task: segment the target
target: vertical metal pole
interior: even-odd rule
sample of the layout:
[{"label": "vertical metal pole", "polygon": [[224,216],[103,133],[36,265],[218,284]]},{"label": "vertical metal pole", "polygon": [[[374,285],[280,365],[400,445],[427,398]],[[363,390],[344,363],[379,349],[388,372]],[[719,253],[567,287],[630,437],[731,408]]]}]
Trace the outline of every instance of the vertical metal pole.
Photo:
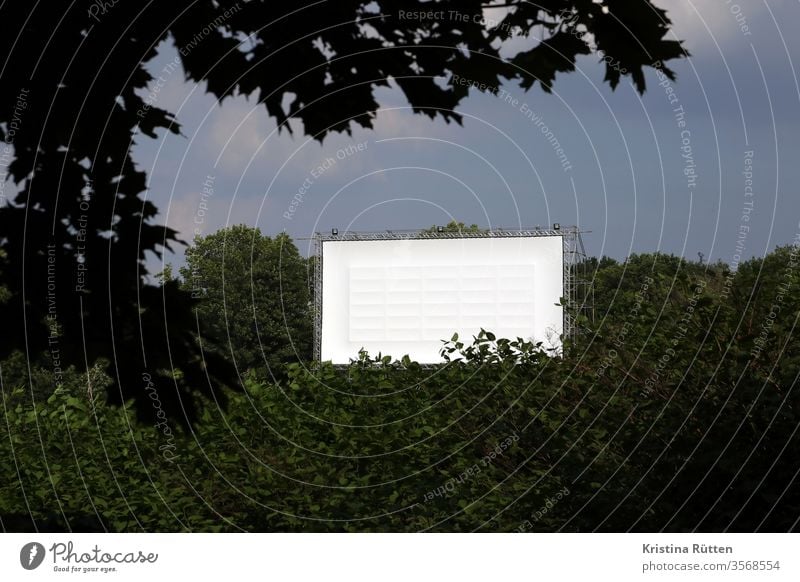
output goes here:
[{"label": "vertical metal pole", "polygon": [[322,309],[322,285],[323,241],[317,232],[315,235],[315,250],[314,281],[314,295],[313,302],[314,316],[313,357],[315,361],[321,361],[321,355]]}]

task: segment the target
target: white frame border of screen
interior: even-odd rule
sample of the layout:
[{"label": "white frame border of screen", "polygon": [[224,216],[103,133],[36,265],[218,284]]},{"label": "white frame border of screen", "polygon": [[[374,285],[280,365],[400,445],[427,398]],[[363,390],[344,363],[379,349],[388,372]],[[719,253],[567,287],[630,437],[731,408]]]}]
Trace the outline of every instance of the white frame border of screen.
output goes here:
[{"label": "white frame border of screen", "polygon": [[563,250],[562,281],[564,297],[567,303],[563,308],[562,338],[573,337],[576,329],[571,313],[575,296],[575,286],[573,280],[573,267],[583,252],[581,232],[577,226],[563,227],[556,225],[549,229],[536,228],[528,229],[494,229],[475,231],[449,231],[443,230],[363,232],[347,231],[341,234],[334,228],[329,234],[316,232],[313,238],[315,262],[313,276],[313,314],[314,318],[313,341],[313,359],[319,363],[321,356],[323,275],[323,246],[325,242],[332,241],[416,240],[427,239],[498,238],[561,237]]}]

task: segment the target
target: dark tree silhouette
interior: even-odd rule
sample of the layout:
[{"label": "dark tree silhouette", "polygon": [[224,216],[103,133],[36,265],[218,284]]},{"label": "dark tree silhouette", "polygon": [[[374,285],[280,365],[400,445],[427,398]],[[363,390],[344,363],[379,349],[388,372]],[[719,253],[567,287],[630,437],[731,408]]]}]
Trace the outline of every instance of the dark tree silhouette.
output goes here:
[{"label": "dark tree silhouette", "polygon": [[[221,100],[236,94],[257,95],[269,114],[288,130],[287,119],[301,120],[306,133],[320,140],[331,131],[348,131],[354,124],[371,128],[377,107],[374,90],[395,81],[418,113],[460,122],[454,109],[473,86],[492,88],[513,80],[527,90],[537,82],[548,92],[558,72],[574,71],[576,56],[601,50],[608,83],[613,87],[627,74],[640,92],[645,89],[643,68],[684,54],[679,42],[665,39],[670,22],[649,0],[607,0],[603,6],[588,0],[486,3],[477,0],[407,1],[330,0],[283,2],[215,0],[180,2],[134,2],[126,0],[34,0],[0,3],[0,82],[0,178],[13,180],[22,191],[12,200],[0,193],[0,244],[6,255],[0,269],[9,297],[0,306],[0,360],[17,349],[53,368],[56,383],[65,364],[82,367],[107,359],[117,386],[109,391],[112,402],[145,393],[144,375],[157,385],[165,413],[189,421],[195,415],[193,389],[210,396],[217,385],[237,385],[235,370],[221,355],[201,349],[191,299],[172,282],[161,287],[146,283],[144,263],[147,253],[158,253],[178,242],[177,232],[156,223],[157,208],[146,198],[146,173],[135,167],[130,154],[131,144],[163,128],[178,134],[179,126],[171,113],[153,105],[141,94],[155,82],[145,68],[160,41],[171,38],[179,49],[187,79],[207,82],[207,90]],[[530,48],[507,60],[500,58],[500,42],[512,35],[528,36]],[[152,406],[141,398],[139,413],[151,419]],[[287,95],[294,96],[286,112],[282,106]],[[487,25],[484,13],[499,21]]]}]

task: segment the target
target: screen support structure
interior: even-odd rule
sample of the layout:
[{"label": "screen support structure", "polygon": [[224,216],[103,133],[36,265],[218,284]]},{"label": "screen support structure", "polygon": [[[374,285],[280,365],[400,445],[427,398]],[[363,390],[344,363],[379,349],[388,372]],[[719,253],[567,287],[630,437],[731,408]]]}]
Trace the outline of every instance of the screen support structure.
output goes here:
[{"label": "screen support structure", "polygon": [[561,236],[563,246],[563,284],[565,304],[563,311],[563,337],[573,339],[577,332],[577,328],[574,315],[581,306],[578,294],[577,267],[587,258],[581,235],[581,230],[576,226],[562,226],[556,229],[533,228],[529,229],[498,229],[456,232],[450,231],[438,232],[425,230],[356,232],[350,231],[335,234],[318,232],[313,235],[315,255],[313,278],[313,316],[314,330],[313,353],[314,360],[319,361],[321,357],[322,301],[323,245],[327,241],[360,241],[483,238],[496,238],[550,236]]}]

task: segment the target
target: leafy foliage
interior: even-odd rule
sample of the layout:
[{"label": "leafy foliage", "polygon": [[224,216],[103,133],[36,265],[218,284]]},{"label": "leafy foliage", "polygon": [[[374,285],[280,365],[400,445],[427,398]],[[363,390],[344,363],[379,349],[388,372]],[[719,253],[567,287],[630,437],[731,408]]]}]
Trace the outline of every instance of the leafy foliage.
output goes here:
[{"label": "leafy foliage", "polygon": [[452,220],[446,225],[443,226],[433,225],[424,232],[433,233],[439,232],[439,229],[442,228],[443,232],[452,233],[460,233],[464,232],[469,233],[475,233],[483,231],[477,224],[472,224],[467,226],[462,222]]},{"label": "leafy foliage", "polygon": [[182,278],[181,287],[200,299],[195,311],[202,334],[215,343],[219,350],[227,352],[240,372],[260,370],[263,377],[280,373],[281,365],[287,362],[310,359],[312,335],[307,262],[300,254],[289,236],[284,233],[273,238],[262,235],[258,228],[236,225],[204,237],[196,237],[186,252],[186,266],[180,269]]},{"label": "leafy foliage", "polygon": [[799,247],[787,247],[745,263],[733,274],[726,266],[697,264],[661,254],[635,256],[624,262],[595,261],[596,318],[582,320],[582,332],[559,358],[524,340],[497,338],[488,330],[471,339],[455,336],[441,345],[448,363],[425,369],[407,357],[357,355],[349,366],[294,363],[278,383],[248,379],[245,393],[231,393],[228,409],[204,407],[192,434],[173,427],[175,458],[162,452],[172,444],[163,431],[135,424],[130,405],[117,409],[87,398],[82,377],[74,375],[44,403],[20,388],[4,398],[0,454],[14,462],[0,466],[0,514],[6,529],[67,528],[124,531],[598,531],[785,531],[795,527],[800,510],[798,427],[800,404],[796,388],[800,351],[794,330],[800,308]]},{"label": "leafy foliage", "polygon": [[[574,71],[575,55],[591,52],[587,42],[560,29],[580,25],[580,36],[596,38],[597,49],[623,63],[640,92],[645,89],[642,68],[683,55],[678,41],[666,40],[670,20],[648,0],[606,2],[610,12],[590,0],[506,3],[497,26],[477,18],[488,9],[482,0],[416,0],[267,2],[263,0],[202,0],[195,2],[98,2],[91,5],[56,0],[46,3],[4,2],[0,14],[8,33],[1,36],[4,59],[0,97],[0,137],[9,177],[21,188],[17,197],[0,206],[0,245],[8,256],[2,271],[7,301],[1,303],[0,360],[23,348],[31,359],[47,358],[51,330],[47,316],[56,318],[60,361],[85,367],[101,360],[110,361],[116,386],[108,396],[118,403],[143,395],[139,378],[144,370],[172,390],[163,394],[169,413],[187,422],[196,416],[191,395],[197,390],[211,398],[216,388],[239,386],[233,363],[213,352],[200,353],[191,296],[176,285],[154,286],[147,279],[145,259],[180,244],[176,231],[157,223],[158,210],[147,196],[148,176],[132,162],[131,145],[164,132],[181,133],[177,118],[150,98],[157,83],[146,67],[162,41],[171,40],[179,50],[184,78],[199,83],[221,101],[232,95],[255,96],[282,129],[290,130],[289,120],[301,121],[304,133],[321,140],[330,132],[350,131],[353,126],[372,127],[378,106],[375,89],[396,84],[417,113],[459,122],[455,108],[468,93],[469,86],[455,81],[455,76],[494,88],[506,79],[530,88],[537,80],[549,91],[557,72]],[[542,32],[547,40],[507,61],[500,57],[501,41],[513,34],[533,38]],[[467,18],[423,19],[403,15],[434,10]],[[613,87],[619,82],[620,72],[607,66],[607,80]],[[136,408],[146,418],[149,404],[144,400]],[[173,373],[173,362],[181,362],[181,374]]]}]

